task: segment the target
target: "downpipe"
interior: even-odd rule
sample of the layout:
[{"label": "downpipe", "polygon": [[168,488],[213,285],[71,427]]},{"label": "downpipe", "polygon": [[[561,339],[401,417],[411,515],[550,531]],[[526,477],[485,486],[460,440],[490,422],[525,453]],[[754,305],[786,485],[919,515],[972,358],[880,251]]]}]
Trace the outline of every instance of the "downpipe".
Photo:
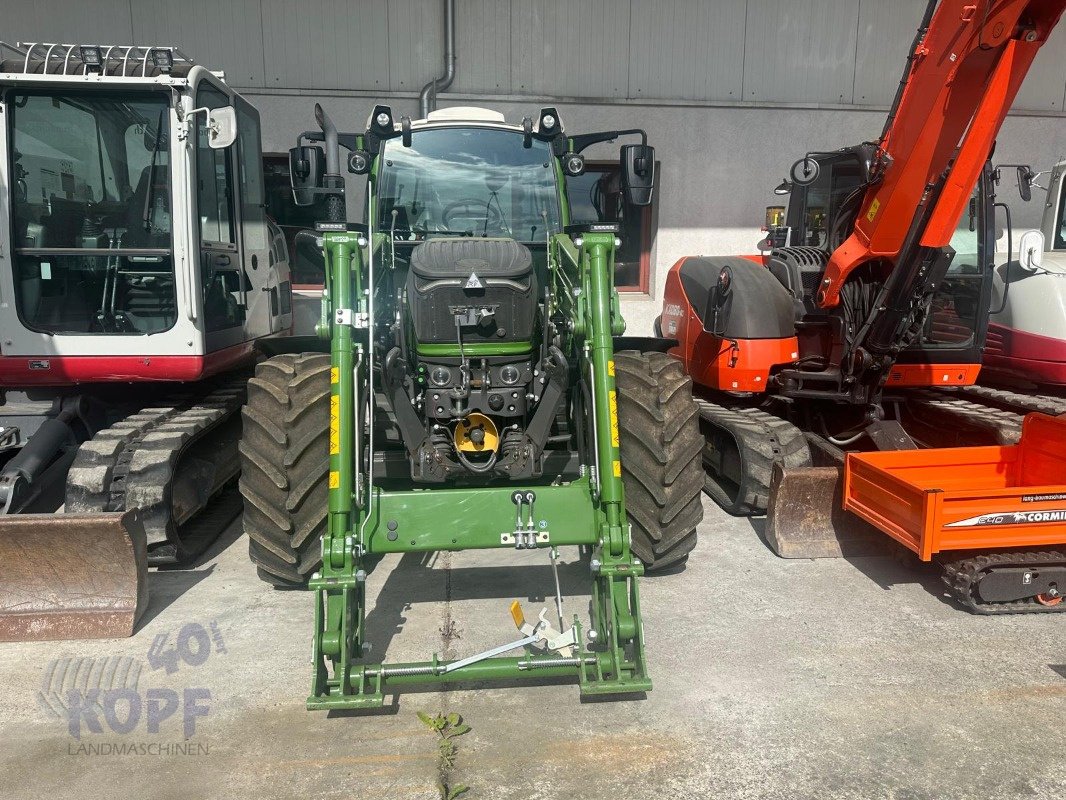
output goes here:
[{"label": "downpipe", "polygon": [[444,70],[443,75],[433,79],[422,87],[419,97],[421,119],[426,119],[431,111],[436,109],[437,92],[448,90],[454,79],[456,68],[455,0],[444,0],[445,26],[445,47]]}]

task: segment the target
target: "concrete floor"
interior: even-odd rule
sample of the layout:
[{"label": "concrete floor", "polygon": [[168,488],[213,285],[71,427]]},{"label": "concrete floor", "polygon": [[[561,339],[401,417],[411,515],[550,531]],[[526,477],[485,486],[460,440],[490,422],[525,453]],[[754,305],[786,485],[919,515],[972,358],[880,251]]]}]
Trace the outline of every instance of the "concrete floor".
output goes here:
[{"label": "concrete floor", "polygon": [[[962,798],[1063,797],[1066,793],[1066,751],[1061,747],[1066,707],[1066,616],[981,618],[963,612],[942,597],[936,574],[913,572],[893,558],[784,562],[771,554],[756,533],[761,522],[728,518],[708,501],[698,549],[684,572],[642,582],[646,634],[655,688],[644,700],[581,703],[573,684],[403,694],[373,717],[308,712],[311,595],[271,590],[257,580],[237,528],[232,528],[201,567],[151,575],[152,604],[138,633],[131,640],[0,645],[0,785],[6,798],[36,798],[435,798],[436,743],[415,712],[459,711],[473,730],[461,738],[454,780],[472,787],[463,798],[510,800],[538,798]],[[367,620],[376,658],[387,649],[390,661],[423,657],[436,650],[449,657],[467,655],[515,637],[506,606],[517,596],[534,613],[552,589],[545,554],[499,553],[443,554],[425,566],[416,558],[386,560],[369,582],[376,603]],[[66,721],[47,711],[38,694],[49,662],[62,656],[95,659],[125,655],[142,665],[136,692],[147,704],[151,688],[210,690],[192,739],[184,740],[181,708],[149,733],[146,710],[133,731],[71,734]],[[216,624],[225,652],[214,649],[199,666],[181,662],[173,675],[148,665],[148,651],[159,634],[169,634],[164,652],[188,623]],[[585,608],[583,571],[573,562],[561,571],[571,608]],[[104,745],[131,745],[148,752],[106,754]],[[502,568],[521,561],[531,565],[521,572]],[[197,745],[176,753],[174,743]]]}]

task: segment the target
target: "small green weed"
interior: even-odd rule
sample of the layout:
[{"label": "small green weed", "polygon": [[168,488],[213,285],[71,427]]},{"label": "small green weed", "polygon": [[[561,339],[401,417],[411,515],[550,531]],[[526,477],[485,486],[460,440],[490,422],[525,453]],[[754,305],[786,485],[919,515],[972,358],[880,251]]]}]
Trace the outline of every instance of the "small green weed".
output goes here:
[{"label": "small green weed", "polygon": [[421,711],[417,713],[418,718],[438,736],[438,760],[437,764],[438,782],[441,800],[454,800],[469,791],[469,787],[461,784],[451,785],[451,773],[454,768],[458,750],[454,739],[470,731],[470,726],[463,723],[461,715],[454,712],[431,715]]}]

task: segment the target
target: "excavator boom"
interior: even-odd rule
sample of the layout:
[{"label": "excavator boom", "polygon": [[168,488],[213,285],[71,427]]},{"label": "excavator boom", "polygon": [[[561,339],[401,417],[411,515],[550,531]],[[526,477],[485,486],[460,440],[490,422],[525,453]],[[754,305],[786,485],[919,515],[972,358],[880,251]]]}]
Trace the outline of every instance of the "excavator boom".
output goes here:
[{"label": "excavator boom", "polygon": [[900,297],[912,293],[928,250],[947,246],[1006,115],[1035,56],[1066,9],[1065,0],[954,0],[932,0],[923,20],[895,102],[887,120],[872,168],[872,181],[859,208],[850,237],[832,253],[817,298],[823,309],[838,305],[843,284],[858,266],[875,259],[888,260],[893,272],[908,273],[907,279],[895,281]]}]

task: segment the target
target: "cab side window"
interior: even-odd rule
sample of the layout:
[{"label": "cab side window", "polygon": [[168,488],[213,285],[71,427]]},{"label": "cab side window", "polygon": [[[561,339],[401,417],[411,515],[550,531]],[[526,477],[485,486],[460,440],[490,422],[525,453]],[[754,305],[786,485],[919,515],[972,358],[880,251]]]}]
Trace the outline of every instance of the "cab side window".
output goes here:
[{"label": "cab side window", "polygon": [[[210,149],[205,114],[199,114],[197,120],[197,172],[198,178],[197,195],[200,224],[201,242],[235,244],[232,220],[232,183],[227,150]],[[197,107],[217,108],[229,105],[228,97],[220,91],[208,85],[203,85],[197,92]]]},{"label": "cab side window", "polygon": [[265,207],[265,195],[260,137],[260,127],[258,113],[244,102],[238,102],[237,106],[242,222],[245,249],[253,251],[265,250],[269,246],[267,231]]}]

